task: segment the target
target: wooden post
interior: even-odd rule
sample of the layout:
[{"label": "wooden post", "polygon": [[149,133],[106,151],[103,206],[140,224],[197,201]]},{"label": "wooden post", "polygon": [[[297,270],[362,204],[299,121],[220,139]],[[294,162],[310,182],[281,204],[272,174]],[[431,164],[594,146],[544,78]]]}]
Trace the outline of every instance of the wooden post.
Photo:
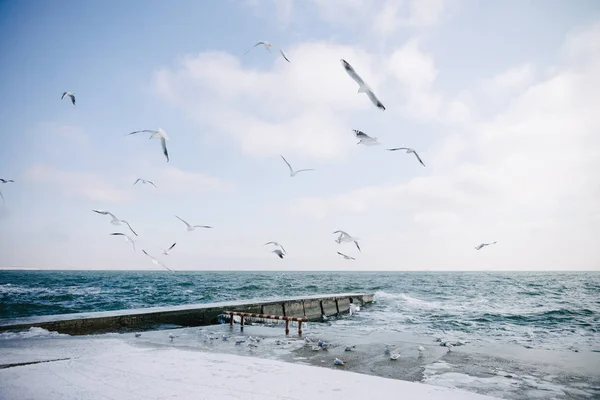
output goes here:
[{"label": "wooden post", "polygon": [[233,327],[234,323],[234,316],[233,314],[229,314],[230,316],[230,326]]},{"label": "wooden post", "polygon": [[243,331],[244,327],[244,315],[242,315],[240,316],[241,320],[241,331]]},{"label": "wooden post", "polygon": [[300,321],[302,320],[298,321],[298,335],[301,336],[302,336],[302,321]]},{"label": "wooden post", "polygon": [[289,335],[289,319],[286,319],[285,330],[286,335]]}]

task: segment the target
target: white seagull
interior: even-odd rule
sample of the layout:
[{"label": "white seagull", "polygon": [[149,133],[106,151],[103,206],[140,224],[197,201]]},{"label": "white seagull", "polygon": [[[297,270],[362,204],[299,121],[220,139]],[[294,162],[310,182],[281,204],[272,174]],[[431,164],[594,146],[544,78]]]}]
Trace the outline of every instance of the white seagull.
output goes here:
[{"label": "white seagull", "polygon": [[406,150],[406,154],[410,154],[413,153],[421,164],[424,166],[426,166],[425,165],[416,151],[413,149],[412,148],[400,147],[401,148],[396,148],[386,149],[389,151],[395,151],[402,150]]},{"label": "white seagull", "polygon": [[180,217],[176,216],[176,218],[177,218],[184,223],[187,227],[187,231],[192,231],[196,228],[212,228],[212,226],[200,225],[191,225]]},{"label": "white seagull", "polygon": [[121,236],[122,236],[127,240],[125,241],[131,242],[131,243],[133,247],[134,251],[136,251],[135,244],[133,239],[127,235],[123,233],[110,233],[110,235]]},{"label": "white seagull", "polygon": [[363,132],[359,130],[353,129],[353,131],[355,135],[359,140],[357,144],[363,144],[367,146],[379,145],[380,143],[378,142],[376,137],[371,137]]},{"label": "white seagull", "polygon": [[176,243],[173,243],[169,248],[165,250],[166,249],[160,249],[162,250],[164,255],[169,255],[169,252],[175,247]]},{"label": "white seagull", "polygon": [[334,365],[344,365],[344,361],[343,361],[340,359],[336,357],[334,360]]},{"label": "white seagull", "polygon": [[348,74],[359,86],[358,93],[366,93],[369,98],[374,105],[380,109],[385,110],[386,108],[376,96],[370,88],[362,79],[348,62],[341,58],[341,63]]},{"label": "white seagull", "polygon": [[343,231],[339,230],[336,231],[332,233],[335,234],[339,234],[338,238],[335,241],[339,244],[343,242],[354,242],[354,243],[360,252],[361,251],[360,247],[358,243],[358,238],[355,238],[351,236],[347,233]]},{"label": "white seagull", "polygon": [[145,130],[135,131],[128,134],[126,135],[130,135],[140,133],[151,133],[151,135],[149,139],[160,139],[163,152],[166,158],[167,162],[169,162],[169,157],[166,145],[166,140],[168,140],[168,137],[165,131],[161,128],[160,127],[157,131],[155,130]]},{"label": "white seagull", "polygon": [[160,262],[156,259],[150,255],[143,249],[142,248],[142,252],[150,258],[153,264],[161,266],[166,269],[172,272],[173,272],[172,270],[167,267],[162,263]]},{"label": "white seagull", "polygon": [[360,310],[360,306],[355,305],[354,303],[350,303],[349,308],[349,315],[351,316],[355,313],[359,312]]},{"label": "white seagull", "polygon": [[337,254],[338,254],[344,258],[344,259],[349,260],[355,260],[355,258],[344,254],[338,251]]},{"label": "white seagull", "polygon": [[492,245],[497,243],[497,241],[492,242],[494,243],[483,243],[475,247],[476,250],[479,250],[486,246]]},{"label": "white seagull", "polygon": [[423,353],[425,349],[424,348],[423,346],[418,346],[417,350],[419,351],[419,357],[423,357]]},{"label": "white seagull", "polygon": [[93,211],[102,215],[110,215],[112,219],[110,223],[118,226],[124,224],[126,224],[135,236],[139,235],[135,232],[127,221],[118,219],[115,215],[107,211],[94,209]]},{"label": "white seagull", "polygon": [[290,171],[290,177],[295,177],[298,173],[308,171],[314,171],[314,169],[301,169],[294,171],[292,167],[286,159],[281,155],[281,157],[287,165]]},{"label": "white seagull", "polygon": [[391,353],[389,357],[390,357],[390,360],[394,360],[394,361],[399,359],[401,355],[402,354],[399,351]]},{"label": "white seagull", "polygon": [[7,180],[7,179],[0,178],[0,183],[4,183],[2,184],[9,183],[14,183],[14,180],[10,179]]},{"label": "white seagull", "polygon": [[157,187],[152,181],[146,180],[139,178],[134,182],[134,186],[135,185],[139,182],[142,182],[144,184],[150,184],[154,186],[155,188]]},{"label": "white seagull", "polygon": [[266,246],[267,245],[272,244],[278,247],[282,250],[284,254],[287,254],[285,250],[281,244],[275,241],[271,241],[266,243],[262,246]]},{"label": "white seagull", "polygon": [[267,51],[271,52],[271,47],[274,47],[279,49],[281,55],[286,61],[290,62],[281,48],[267,41],[259,41],[252,47],[245,52],[244,55],[251,51],[254,48],[258,46],[263,45],[264,47]]},{"label": "white seagull", "polygon": [[280,249],[276,249],[271,252],[274,253],[280,258],[282,259],[284,258],[284,254]]},{"label": "white seagull", "polygon": [[73,105],[75,106],[75,103],[76,101],[74,93],[70,92],[64,92],[61,97],[61,100],[66,96],[70,97],[71,100]]}]

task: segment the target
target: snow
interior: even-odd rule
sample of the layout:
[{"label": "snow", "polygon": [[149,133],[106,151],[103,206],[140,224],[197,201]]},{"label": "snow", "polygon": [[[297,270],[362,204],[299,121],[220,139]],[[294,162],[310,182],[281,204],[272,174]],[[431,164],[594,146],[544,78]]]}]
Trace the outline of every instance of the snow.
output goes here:
[{"label": "snow", "polygon": [[[98,340],[72,338],[70,351],[58,351],[52,347],[40,346],[41,342],[33,341],[21,355],[29,361],[33,360],[31,355],[43,353],[45,348],[50,349],[45,360],[58,356],[69,356],[68,360],[54,361],[0,369],[0,399],[71,399],[84,400],[107,399],[190,399],[203,400],[242,399],[246,400],[273,399],[292,399],[329,400],[334,397],[341,397],[345,400],[380,398],[396,398],[442,400],[489,400],[494,398],[460,390],[348,372],[341,365],[337,370],[231,354],[211,353],[182,348],[132,345],[118,338]],[[15,348],[0,347],[0,359],[4,365],[8,360],[15,363],[19,361]],[[50,339],[47,343],[54,342],[58,339]]]}]

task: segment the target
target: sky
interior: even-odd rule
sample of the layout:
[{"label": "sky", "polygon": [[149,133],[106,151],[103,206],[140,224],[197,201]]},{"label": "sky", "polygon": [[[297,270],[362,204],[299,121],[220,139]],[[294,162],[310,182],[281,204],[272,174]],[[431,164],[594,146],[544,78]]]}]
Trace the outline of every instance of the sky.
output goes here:
[{"label": "sky", "polygon": [[[161,269],[142,253],[142,248],[173,270],[600,270],[600,5],[597,1],[353,0],[127,1],[64,1],[58,2],[32,1],[0,1],[0,121],[0,178],[16,180],[0,186],[5,201],[0,206],[0,268],[81,269]],[[386,111],[376,108],[343,69],[340,59],[348,61],[384,103]],[[129,222],[136,232],[136,251],[122,238],[108,233],[126,231],[92,209],[104,209]],[[162,156],[159,141],[128,132],[161,127],[168,135],[169,162]],[[291,63],[260,46],[245,54],[259,40],[281,45]],[[352,130],[357,129],[379,139],[380,146],[358,146]],[[350,243],[336,244],[334,230],[343,230],[360,240],[361,252]],[[420,165],[412,154],[385,151],[392,147],[414,147],[427,166]],[[264,242],[279,241],[288,254],[280,260]],[[192,223],[215,227],[188,232],[175,214]],[[296,168],[315,168],[291,178],[281,154]],[[66,90],[76,94],[76,107],[60,96]],[[133,184],[137,178],[152,180],[157,186]],[[160,252],[176,241],[177,245],[167,257]],[[477,252],[476,244],[498,241]],[[344,260],[337,251],[357,258]]]}]

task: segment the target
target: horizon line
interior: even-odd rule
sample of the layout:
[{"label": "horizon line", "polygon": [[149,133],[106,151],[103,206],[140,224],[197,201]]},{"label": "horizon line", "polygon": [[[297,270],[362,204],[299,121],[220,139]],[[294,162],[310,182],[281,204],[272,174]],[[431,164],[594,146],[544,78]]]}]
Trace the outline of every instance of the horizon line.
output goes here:
[{"label": "horizon line", "polygon": [[[293,269],[272,270],[270,269],[214,269],[183,269],[179,270],[173,270],[173,272],[351,272],[441,272],[531,272],[600,272],[600,269],[563,270],[520,270],[498,269],[487,269],[465,270],[458,269],[448,270],[433,270],[429,269],[409,270],[372,270],[368,269],[352,270],[315,270]],[[79,268],[71,269],[49,268],[27,267],[0,267],[0,271],[62,271],[72,271],[115,272],[169,272],[169,271],[157,269],[89,269]]]}]

